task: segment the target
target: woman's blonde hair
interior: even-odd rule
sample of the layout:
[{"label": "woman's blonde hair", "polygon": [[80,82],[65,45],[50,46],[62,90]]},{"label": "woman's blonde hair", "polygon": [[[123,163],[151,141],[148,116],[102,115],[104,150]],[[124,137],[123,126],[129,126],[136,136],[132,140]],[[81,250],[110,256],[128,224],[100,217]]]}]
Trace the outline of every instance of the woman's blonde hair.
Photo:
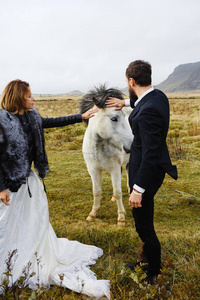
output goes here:
[{"label": "woman's blonde hair", "polygon": [[17,113],[22,109],[26,109],[26,101],[24,96],[27,92],[29,87],[29,83],[26,82],[18,79],[16,80],[14,80],[8,83],[2,94],[2,96],[1,107],[12,113]]}]

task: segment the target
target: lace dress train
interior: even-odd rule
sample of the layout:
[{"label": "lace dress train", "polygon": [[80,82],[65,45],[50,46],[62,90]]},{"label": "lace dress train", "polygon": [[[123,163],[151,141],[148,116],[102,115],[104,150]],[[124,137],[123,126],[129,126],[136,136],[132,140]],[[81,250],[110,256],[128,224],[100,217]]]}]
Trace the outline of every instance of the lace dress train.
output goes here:
[{"label": "lace dress train", "polygon": [[[110,300],[110,286],[108,280],[97,280],[95,274],[90,270],[89,265],[95,264],[96,260],[103,254],[103,250],[97,247],[80,243],[76,241],[70,241],[65,238],[57,238],[55,233],[49,221],[48,204],[43,185],[35,173],[31,172],[27,183],[21,186],[17,193],[9,192],[10,196],[10,204],[8,207],[0,201],[0,281],[6,276],[3,273],[7,270],[6,261],[9,252],[16,250],[16,255],[13,255],[11,262],[12,268],[12,281],[15,282],[23,275],[23,269],[28,266],[29,273],[35,272],[36,274],[27,281],[30,288],[35,289],[37,284],[48,286],[52,284],[61,285],[76,292],[85,294],[91,297],[101,298],[105,296]],[[29,196],[28,187],[32,194],[32,197]]]}]

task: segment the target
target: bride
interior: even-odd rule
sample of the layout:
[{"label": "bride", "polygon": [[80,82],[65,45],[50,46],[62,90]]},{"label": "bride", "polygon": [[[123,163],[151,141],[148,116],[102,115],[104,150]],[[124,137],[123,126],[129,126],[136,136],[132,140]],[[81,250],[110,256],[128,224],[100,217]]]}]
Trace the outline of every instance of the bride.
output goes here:
[{"label": "bride", "polygon": [[[76,123],[94,116],[96,109],[91,109],[86,112],[87,113],[55,118],[42,118],[34,108],[34,99],[31,93],[29,84],[20,80],[14,80],[9,83],[4,90],[2,97],[0,116],[0,238],[0,287],[6,272],[10,271],[11,275],[9,285],[16,282],[23,276],[26,268],[28,268],[29,275],[34,272],[35,276],[29,276],[26,283],[31,289],[36,289],[38,284],[48,287],[52,284],[60,285],[79,293],[98,298],[105,296],[110,300],[110,286],[108,280],[97,280],[95,275],[88,266],[94,264],[103,253],[102,249],[96,247],[91,245],[85,245],[75,241],[70,241],[65,238],[57,238],[53,229],[49,221],[48,204],[44,186],[39,177],[43,179],[49,171],[47,158],[44,146],[43,128],[58,127]],[[38,175],[31,170],[31,165],[34,161],[34,166],[38,173]],[[4,291],[0,288],[0,295]]]}]

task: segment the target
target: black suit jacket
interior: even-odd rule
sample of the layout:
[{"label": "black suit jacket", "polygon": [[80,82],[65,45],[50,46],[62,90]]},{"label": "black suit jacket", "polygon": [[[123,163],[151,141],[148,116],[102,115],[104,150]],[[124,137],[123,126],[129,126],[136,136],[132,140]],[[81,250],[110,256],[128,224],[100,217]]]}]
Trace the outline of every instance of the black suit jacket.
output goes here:
[{"label": "black suit jacket", "polygon": [[165,94],[161,91],[156,89],[144,96],[144,97],[135,107],[129,117],[130,126],[131,126],[134,137],[131,149],[129,164],[129,185],[132,192],[133,185],[136,184],[146,190],[151,190],[155,182],[156,178],[160,175],[158,174],[167,173],[176,180],[178,176],[176,166],[172,166],[166,142],[166,139],[169,126],[169,103]]}]

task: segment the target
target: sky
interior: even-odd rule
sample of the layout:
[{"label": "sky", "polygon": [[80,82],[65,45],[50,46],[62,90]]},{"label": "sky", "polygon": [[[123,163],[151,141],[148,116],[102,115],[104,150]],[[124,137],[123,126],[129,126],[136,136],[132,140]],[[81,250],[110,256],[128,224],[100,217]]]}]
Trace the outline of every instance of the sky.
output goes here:
[{"label": "sky", "polygon": [[0,95],[10,80],[19,79],[29,82],[33,94],[62,94],[77,90],[85,92],[99,84],[107,83],[107,87],[126,88],[125,71],[129,63],[137,59],[141,59],[150,62],[153,70],[152,79],[153,85],[159,84],[169,76],[177,65],[200,61],[200,0],[195,0],[0,0]]}]

